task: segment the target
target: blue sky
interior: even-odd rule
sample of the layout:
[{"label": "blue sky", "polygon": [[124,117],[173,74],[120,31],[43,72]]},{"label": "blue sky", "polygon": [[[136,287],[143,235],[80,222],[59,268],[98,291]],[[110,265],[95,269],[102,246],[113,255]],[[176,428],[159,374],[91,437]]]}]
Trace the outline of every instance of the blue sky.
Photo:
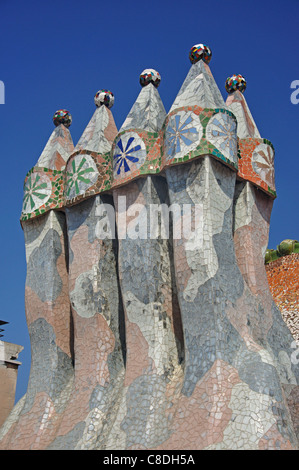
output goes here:
[{"label": "blue sky", "polygon": [[225,100],[227,95],[224,86],[226,78],[234,73],[243,75],[247,81],[245,96],[262,137],[271,140],[276,150],[275,160],[277,196],[272,214],[269,246],[274,248],[285,238],[299,239],[298,210],[299,136],[299,105],[291,104],[291,81],[299,80],[298,51],[299,0],[238,2],[234,1],[166,0],[143,2],[134,0],[106,2],[92,0],[50,1],[0,0],[0,79],[5,85],[5,104],[0,105],[0,150],[2,169],[1,190],[1,280],[0,284],[1,304],[0,319],[8,321],[3,340],[25,346],[19,358],[22,363],[19,371],[16,395],[17,401],[26,391],[30,367],[30,344],[25,316],[24,295],[26,269],[23,233],[19,222],[23,193],[23,184],[26,173],[34,166],[53,129],[52,116],[57,109],[67,108],[74,118],[70,129],[75,145],[95,110],[93,96],[101,88],[110,89],[116,97],[112,111],[119,129],[140,91],[139,76],[145,67],[157,69],[163,78],[158,91],[168,112],[190,67],[188,52],[195,43],[206,43],[212,50],[211,70]]}]

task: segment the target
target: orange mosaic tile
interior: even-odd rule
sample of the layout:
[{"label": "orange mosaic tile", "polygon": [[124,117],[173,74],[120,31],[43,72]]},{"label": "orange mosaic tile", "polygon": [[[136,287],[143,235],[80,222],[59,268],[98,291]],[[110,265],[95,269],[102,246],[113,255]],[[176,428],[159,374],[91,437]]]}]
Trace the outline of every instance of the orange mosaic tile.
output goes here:
[{"label": "orange mosaic tile", "polygon": [[290,329],[294,337],[299,345],[299,253],[294,253],[280,258],[266,265],[266,269],[269,285],[273,298],[280,309],[283,317]]}]

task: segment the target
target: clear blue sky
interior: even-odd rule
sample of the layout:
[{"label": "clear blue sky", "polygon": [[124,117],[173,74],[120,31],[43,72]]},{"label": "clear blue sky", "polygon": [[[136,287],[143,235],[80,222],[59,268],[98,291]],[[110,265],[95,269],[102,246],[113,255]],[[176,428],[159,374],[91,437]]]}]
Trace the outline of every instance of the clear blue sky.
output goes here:
[{"label": "clear blue sky", "polygon": [[241,73],[247,80],[246,99],[262,136],[272,142],[276,151],[276,185],[278,194],[272,214],[269,246],[275,248],[278,243],[286,238],[298,239],[299,106],[291,103],[291,82],[299,79],[298,57],[299,43],[299,0],[250,1],[154,0],[143,2],[134,0],[105,2],[97,0],[48,1],[0,0],[0,80],[5,83],[5,104],[0,106],[0,148],[2,168],[1,189],[1,304],[0,319],[8,321],[3,340],[25,346],[19,357],[22,364],[19,370],[16,399],[20,398],[26,391],[30,367],[30,345],[24,310],[24,290],[26,269],[23,233],[19,222],[23,193],[23,182],[27,171],[34,166],[53,129],[52,116],[57,109],[67,108],[73,116],[73,123],[70,129],[75,145],[95,110],[93,95],[101,88],[110,89],[116,97],[112,111],[119,129],[140,91],[139,75],[144,68],[155,68],[162,76],[159,91],[165,107],[168,111],[190,67],[188,52],[195,43],[206,43],[213,51],[210,67],[221,92],[226,100],[225,81],[229,75]]}]

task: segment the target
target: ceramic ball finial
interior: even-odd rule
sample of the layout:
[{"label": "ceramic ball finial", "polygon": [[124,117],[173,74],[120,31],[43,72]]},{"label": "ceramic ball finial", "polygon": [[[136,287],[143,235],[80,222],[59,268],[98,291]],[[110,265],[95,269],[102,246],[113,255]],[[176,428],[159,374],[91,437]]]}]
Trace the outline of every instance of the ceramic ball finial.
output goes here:
[{"label": "ceramic ball finial", "polygon": [[145,69],[140,75],[140,83],[142,87],[146,86],[151,83],[157,88],[159,85],[161,81],[161,78],[160,73],[153,69]]},{"label": "ceramic ball finial", "polygon": [[71,125],[72,121],[72,117],[68,110],[62,109],[56,111],[53,117],[53,122],[56,127],[62,124],[66,127],[68,128]]},{"label": "ceramic ball finial", "polygon": [[94,101],[97,107],[99,107],[103,105],[110,109],[113,106],[114,102],[114,96],[112,92],[103,88],[96,93],[94,97]]},{"label": "ceramic ball finial", "polygon": [[210,61],[212,56],[212,52],[210,48],[207,46],[203,44],[195,44],[190,50],[189,54],[189,58],[191,63],[194,64],[201,60],[203,60],[208,65]]},{"label": "ceramic ball finial", "polygon": [[233,75],[230,77],[228,77],[225,83],[225,87],[227,92],[229,93],[233,93],[233,92],[238,90],[243,93],[245,90],[247,85],[246,82],[245,78],[241,75]]}]

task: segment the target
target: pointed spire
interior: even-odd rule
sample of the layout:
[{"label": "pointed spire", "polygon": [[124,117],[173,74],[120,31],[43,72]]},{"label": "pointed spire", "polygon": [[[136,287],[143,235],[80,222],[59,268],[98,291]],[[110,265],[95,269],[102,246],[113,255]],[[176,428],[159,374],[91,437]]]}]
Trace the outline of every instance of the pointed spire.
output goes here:
[{"label": "pointed spire", "polygon": [[235,116],[237,120],[238,124],[237,129],[237,134],[239,138],[261,138],[259,131],[255,123],[248,106],[245,98],[243,94],[247,86],[246,81],[241,75],[233,75],[227,78],[225,85],[225,87],[229,95],[226,101],[226,105],[229,109]]},{"label": "pointed spire", "polygon": [[119,132],[129,129],[141,129],[150,132],[158,132],[162,126],[166,116],[166,112],[164,106],[157,89],[161,80],[160,74],[155,69],[145,69],[140,76],[140,83],[142,88],[136,100],[122,126]]},{"label": "pointed spire", "polygon": [[192,64],[192,65],[186,78],[182,85],[180,90],[169,112],[172,112],[174,109],[185,106],[192,106],[196,105],[202,108],[226,108],[222,95],[215,81],[208,64],[209,64],[212,54],[212,53],[208,46],[201,44],[197,44],[190,49],[189,58]]},{"label": "pointed spire", "polygon": [[49,139],[44,149],[37,162],[36,166],[40,167],[44,167],[49,169],[62,170],[65,166],[67,160],[74,148],[73,141],[69,129],[68,129],[72,122],[72,118],[69,112],[65,109],[61,109],[56,112],[53,117],[54,126],[56,126]]},{"label": "pointed spire", "polygon": [[89,123],[83,133],[76,146],[75,151],[80,150],[87,150],[99,153],[105,153],[110,151],[114,139],[118,132],[112,113],[110,110],[114,103],[114,96],[112,92],[108,90],[99,90],[94,97],[94,101],[97,107]]}]

